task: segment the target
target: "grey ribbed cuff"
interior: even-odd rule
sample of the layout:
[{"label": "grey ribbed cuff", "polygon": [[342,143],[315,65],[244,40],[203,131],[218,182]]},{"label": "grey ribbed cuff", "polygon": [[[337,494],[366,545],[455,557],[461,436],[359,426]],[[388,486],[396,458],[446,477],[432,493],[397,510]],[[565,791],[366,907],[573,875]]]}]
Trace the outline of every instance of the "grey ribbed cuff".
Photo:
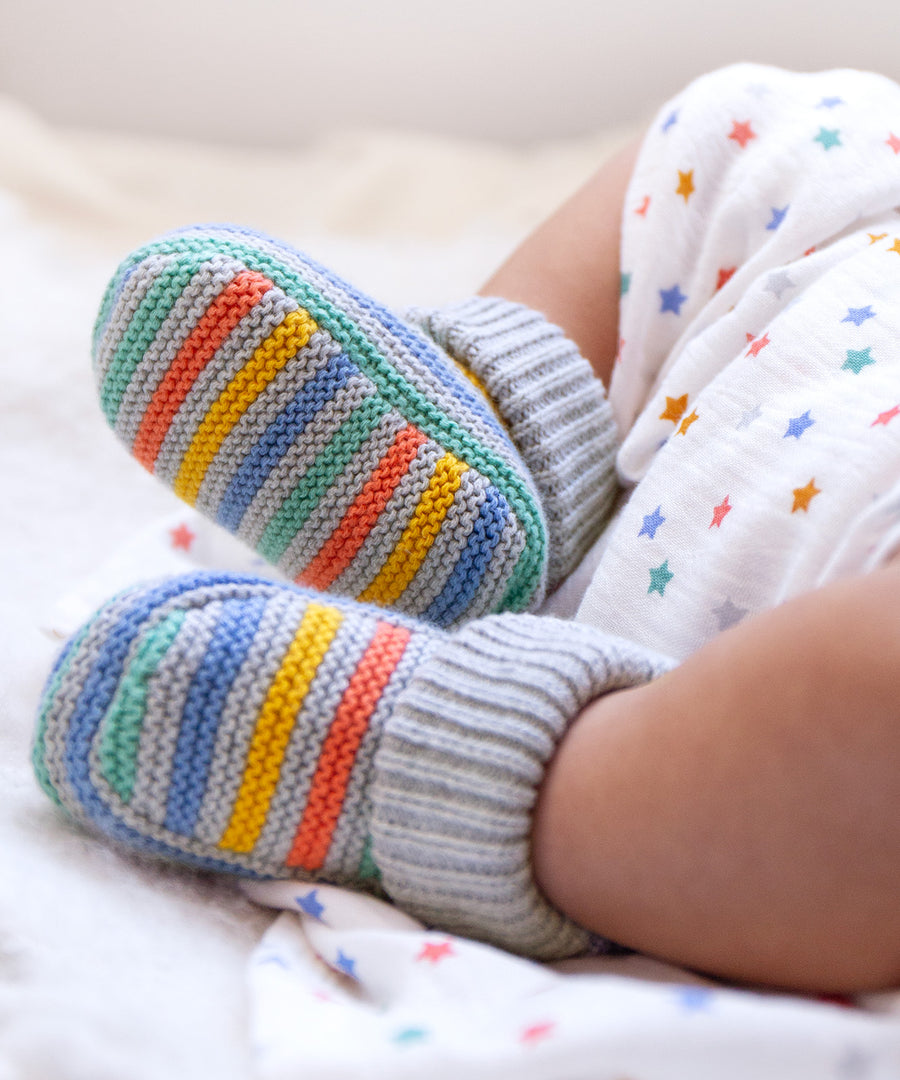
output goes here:
[{"label": "grey ribbed cuff", "polygon": [[591,700],[607,692],[646,682],[669,668],[672,662],[641,647],[576,623],[518,614],[496,616],[474,622],[443,641],[416,672],[398,700],[375,757],[371,817],[372,851],[386,892],[401,907],[426,923],[539,959],[555,959],[590,951],[593,936],[555,909],[538,891],[531,870],[530,843],[532,811],[545,768],[568,725]]},{"label": "grey ribbed cuff", "polygon": [[405,315],[479,379],[501,416],[540,493],[550,539],[548,574],[551,590],[573,571],[607,522],[617,492],[615,461],[618,439],[612,412],[602,384],[572,341],[566,338],[562,330],[528,307],[498,298],[475,297],[436,309],[411,309]]}]

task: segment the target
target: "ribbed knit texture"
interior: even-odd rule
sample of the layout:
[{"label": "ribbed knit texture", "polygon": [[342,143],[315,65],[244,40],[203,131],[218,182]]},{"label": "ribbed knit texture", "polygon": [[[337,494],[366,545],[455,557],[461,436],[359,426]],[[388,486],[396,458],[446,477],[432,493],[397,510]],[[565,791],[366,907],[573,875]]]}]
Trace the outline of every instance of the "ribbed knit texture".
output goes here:
[{"label": "ribbed knit texture", "polygon": [[578,625],[526,616],[494,616],[453,634],[346,600],[330,601],[308,590],[241,575],[202,573],[137,587],[111,599],[67,645],[47,681],[32,758],[43,789],[75,819],[131,847],[205,868],[254,876],[294,877],[373,889],[381,888],[402,907],[435,925],[539,957],[570,955],[588,948],[591,936],[562,917],[539,895],[531,877],[528,846],[531,812],[543,771],[568,723],[594,695],[651,678],[666,667],[662,659]]},{"label": "ribbed knit texture", "polygon": [[406,315],[473,374],[498,410],[538,489],[548,528],[548,586],[552,589],[573,571],[606,524],[617,493],[615,460],[619,434],[602,384],[572,341],[556,326],[528,307],[497,298],[475,297],[437,309],[410,309]]},{"label": "ribbed knit texture", "polygon": [[104,416],[135,457],[183,498],[241,538],[299,583],[419,616],[440,627],[492,612],[535,609],[546,593],[547,533],[537,490],[507,431],[486,398],[456,362],[427,337],[295,250],[251,231],[229,226],[187,228],[142,247],[123,262],[108,288],[94,331],[94,365]]}]

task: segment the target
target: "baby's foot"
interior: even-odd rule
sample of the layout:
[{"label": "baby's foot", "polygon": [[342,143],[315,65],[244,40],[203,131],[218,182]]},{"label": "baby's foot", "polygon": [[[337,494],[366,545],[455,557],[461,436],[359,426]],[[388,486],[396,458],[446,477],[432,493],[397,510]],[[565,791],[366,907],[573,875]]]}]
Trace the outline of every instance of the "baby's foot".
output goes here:
[{"label": "baby's foot", "polygon": [[246,576],[205,573],[133,588],[108,602],[66,647],[48,681],[38,724],[33,763],[44,790],[76,819],[126,845],[207,869],[266,877],[293,877],[382,890],[396,903],[426,922],[541,958],[573,954],[586,948],[590,936],[551,907],[535,889],[529,857],[530,816],[545,766],[571,720],[598,694],[648,680],[666,667],[660,657],[577,624],[518,614],[481,619],[452,634],[370,607]]},{"label": "baby's foot", "polygon": [[[505,302],[479,300],[417,317],[448,351],[298,252],[247,230],[224,226],[186,229],[146,246],[125,260],[108,288],[95,330],[94,361],[104,415],[136,458],[186,500],[235,533],[297,582],[406,612],[445,627],[491,611],[532,609],[573,567],[600,529],[612,499],[614,431],[602,388],[570,342],[534,312]],[[502,417],[478,387],[453,355],[482,377]]]}]

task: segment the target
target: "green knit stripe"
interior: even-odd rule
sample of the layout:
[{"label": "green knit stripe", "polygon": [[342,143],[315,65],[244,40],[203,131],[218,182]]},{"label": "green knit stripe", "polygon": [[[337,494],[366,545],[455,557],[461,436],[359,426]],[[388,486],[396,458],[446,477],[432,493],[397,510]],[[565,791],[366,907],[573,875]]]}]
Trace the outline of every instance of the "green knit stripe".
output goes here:
[{"label": "green knit stripe", "polygon": [[146,710],[149,681],[174,641],[185,617],[185,611],[176,611],[167,617],[141,641],[133,660],[127,667],[105,720],[99,751],[102,774],[125,804],[130,800],[135,780],[140,737]]},{"label": "green knit stripe", "polygon": [[371,436],[390,406],[383,398],[376,394],[367,398],[341,427],[334,438],[317,457],[300,482],[270,521],[257,547],[258,552],[265,558],[274,563],[278,561],[307,520],[324,494],[344,471],[354,456]]}]

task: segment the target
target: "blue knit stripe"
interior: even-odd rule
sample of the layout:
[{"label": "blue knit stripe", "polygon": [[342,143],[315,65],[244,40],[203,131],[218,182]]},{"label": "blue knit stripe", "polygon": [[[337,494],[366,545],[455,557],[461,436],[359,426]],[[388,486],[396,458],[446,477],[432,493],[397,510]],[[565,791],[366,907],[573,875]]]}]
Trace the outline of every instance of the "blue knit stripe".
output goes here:
[{"label": "blue knit stripe", "polygon": [[267,603],[266,597],[226,601],[202,662],[193,677],[186,699],[174,755],[167,804],[165,826],[169,831],[189,837],[193,835],[206,788],[220,718],[228,694],[253,642]]},{"label": "blue knit stripe", "polygon": [[217,513],[217,522],[233,532],[237,531],[249,505],[274,468],[322,408],[359,370],[345,354],[330,358],[327,364],[308,380],[290,403],[269,426],[244,459],[225,491]]},{"label": "blue knit stripe", "polygon": [[423,618],[441,627],[448,626],[465,610],[481,584],[510,513],[509,505],[498,490],[492,486],[487,489],[485,497],[464,548],[450,576],[441,591],[424,614]]}]

